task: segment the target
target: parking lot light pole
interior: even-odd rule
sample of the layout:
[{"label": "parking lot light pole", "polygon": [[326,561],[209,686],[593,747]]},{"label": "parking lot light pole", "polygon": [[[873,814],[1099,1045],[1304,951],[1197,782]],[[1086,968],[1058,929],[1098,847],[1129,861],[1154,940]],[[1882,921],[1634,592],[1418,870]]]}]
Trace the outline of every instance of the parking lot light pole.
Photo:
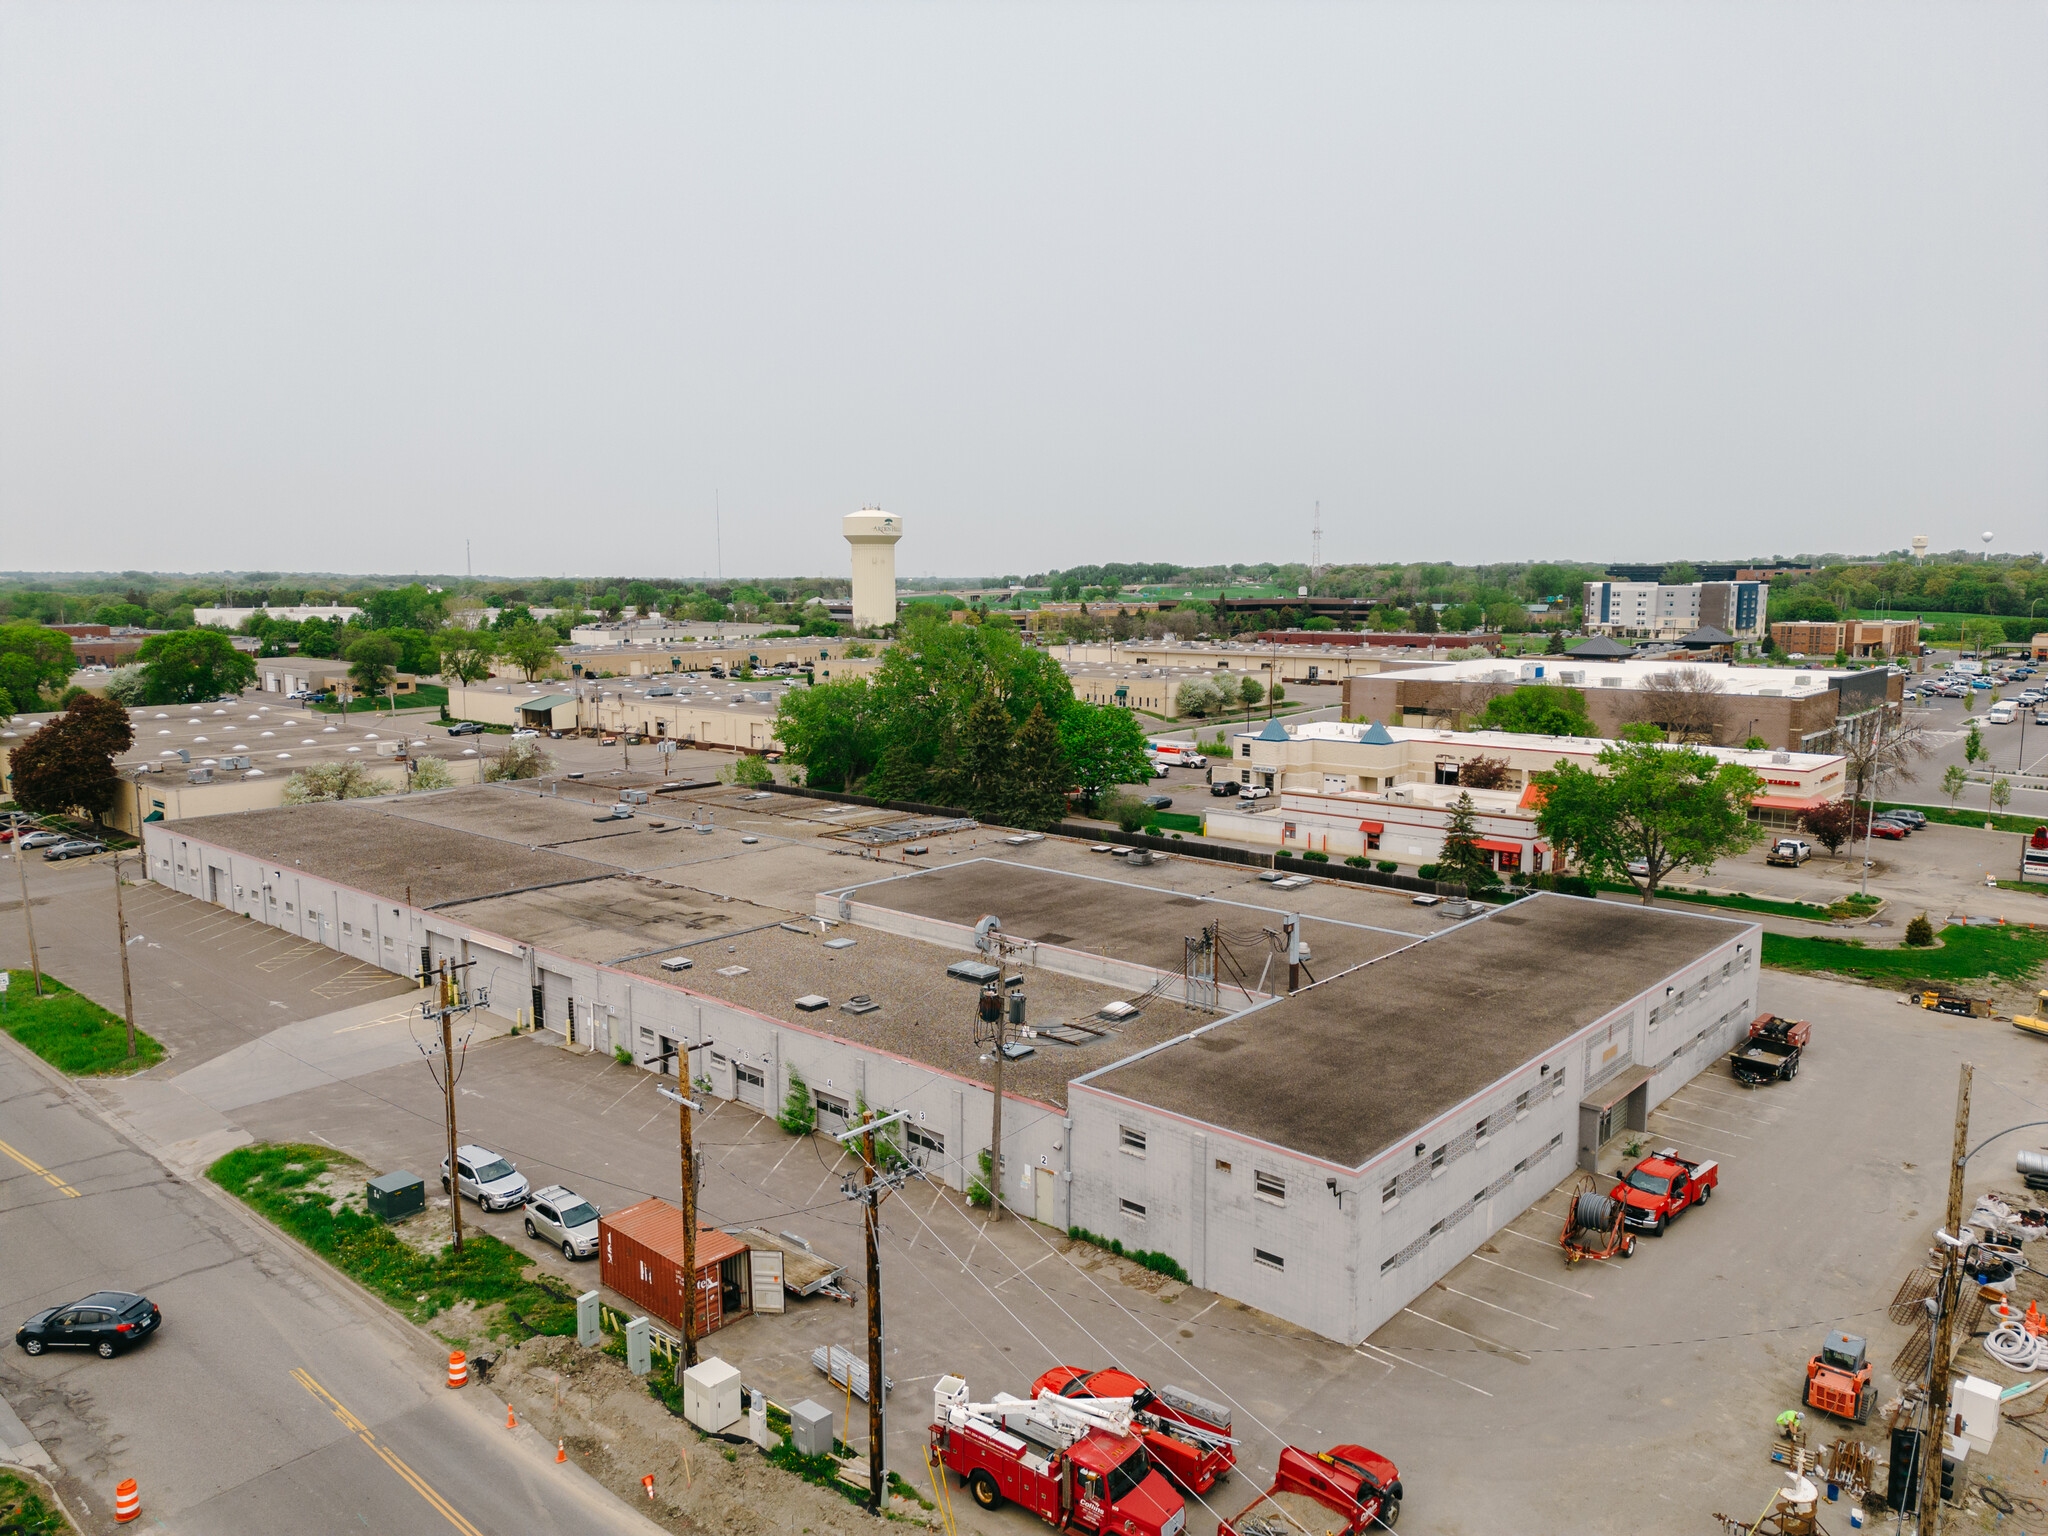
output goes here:
[{"label": "parking lot light pole", "polygon": [[121,853],[116,851],[111,862],[117,911],[117,931],[120,953],[124,1008],[127,1037],[127,1057],[132,1060],[136,1055],[136,1033],[128,952],[128,936],[122,892]]},{"label": "parking lot light pole", "polygon": [[25,873],[27,860],[20,841],[26,834],[24,822],[17,822],[13,848],[21,889],[22,909],[26,931],[35,997],[41,998],[43,994],[38,952],[34,931]]}]

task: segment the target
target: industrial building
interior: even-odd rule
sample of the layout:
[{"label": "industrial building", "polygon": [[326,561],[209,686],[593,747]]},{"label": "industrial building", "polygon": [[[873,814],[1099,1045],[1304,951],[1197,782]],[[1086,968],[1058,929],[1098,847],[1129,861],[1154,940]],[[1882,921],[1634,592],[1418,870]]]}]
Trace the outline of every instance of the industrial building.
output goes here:
[{"label": "industrial building", "polygon": [[[1593,769],[1608,740],[1481,731],[1451,732],[1341,722],[1308,722],[1289,728],[1276,721],[1232,736],[1233,759],[1215,771],[1275,792],[1272,798],[1207,812],[1203,835],[1266,849],[1314,850],[1338,857],[1365,856],[1411,866],[1438,862],[1454,801],[1470,797],[1480,846],[1497,872],[1545,873],[1549,853],[1538,831],[1530,776],[1566,762]],[[1847,783],[1844,759],[1837,755],[1702,746],[1710,755],[1754,769],[1765,782],[1752,811],[1765,826],[1792,826],[1805,813],[1844,795]]]},{"label": "industrial building", "polygon": [[[1713,744],[1740,744],[1756,736],[1775,749],[1797,752],[1827,751],[1836,729],[1877,709],[1901,703],[1904,681],[1881,668],[1857,671],[1728,665],[1683,655],[1646,659],[1585,656],[1511,662],[1487,658],[1443,663],[1345,680],[1344,717],[1450,730],[1477,718],[1491,698],[1523,686],[1566,686],[1581,693],[1594,728],[1601,737],[1618,737],[1626,725],[1647,721],[1696,738],[1706,716]],[[1674,705],[1683,705],[1686,721],[1669,720]]]}]

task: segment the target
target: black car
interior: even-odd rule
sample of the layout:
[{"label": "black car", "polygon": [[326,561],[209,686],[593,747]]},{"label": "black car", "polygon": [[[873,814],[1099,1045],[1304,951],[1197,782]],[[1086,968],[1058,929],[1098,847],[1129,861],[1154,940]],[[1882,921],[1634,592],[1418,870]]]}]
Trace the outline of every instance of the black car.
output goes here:
[{"label": "black car", "polygon": [[1227,780],[1214,781],[1210,786],[1211,797],[1238,796],[1241,787],[1238,782]]},{"label": "black car", "polygon": [[40,1355],[47,1347],[66,1346],[93,1349],[103,1358],[111,1358],[118,1350],[141,1341],[159,1328],[163,1319],[160,1309],[145,1297],[132,1293],[110,1291],[95,1293],[70,1304],[40,1312],[25,1322],[16,1334],[16,1343],[30,1356]]},{"label": "black car", "polygon": [[447,729],[448,735],[453,736],[479,734],[483,733],[483,726],[479,723],[472,721],[459,721],[450,725]]},{"label": "black car", "polygon": [[1141,804],[1148,808],[1159,809],[1169,808],[1173,804],[1172,797],[1167,795],[1152,795],[1141,798]]}]

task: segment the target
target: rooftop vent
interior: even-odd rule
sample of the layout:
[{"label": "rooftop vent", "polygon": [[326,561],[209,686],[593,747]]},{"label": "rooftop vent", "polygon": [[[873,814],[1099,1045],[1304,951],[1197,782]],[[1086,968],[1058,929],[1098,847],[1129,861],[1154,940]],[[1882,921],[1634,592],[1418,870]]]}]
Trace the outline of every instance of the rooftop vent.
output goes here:
[{"label": "rooftop vent", "polygon": [[830,1006],[829,999],[819,994],[808,994],[794,999],[794,1007],[801,1011],[810,1012],[820,1011]]},{"label": "rooftop vent", "polygon": [[982,985],[997,980],[1001,973],[997,967],[976,960],[962,960],[947,967],[945,974],[949,977]]},{"label": "rooftop vent", "polygon": [[694,959],[687,957],[674,957],[660,961],[660,965],[663,970],[671,972],[679,972],[693,967]]},{"label": "rooftop vent", "polygon": [[1623,686],[1624,678],[1610,675],[1601,677],[1600,683],[1601,687],[1618,688]]},{"label": "rooftop vent", "polygon": [[1776,751],[1771,754],[1771,763],[1779,765],[1785,765],[1791,763],[1791,754],[1787,751]]},{"label": "rooftop vent", "polygon": [[880,1005],[872,1000],[871,996],[866,994],[855,994],[847,1002],[840,1005],[841,1011],[855,1015],[863,1015],[879,1010]]},{"label": "rooftop vent", "polygon": [[1135,1016],[1140,1011],[1128,1001],[1112,1001],[1097,1011],[1096,1017],[1111,1021],[1121,1021]]},{"label": "rooftop vent", "polygon": [[840,937],[824,941],[823,946],[830,950],[841,950],[853,947],[858,942],[854,938]]},{"label": "rooftop vent", "polygon": [[1794,685],[1800,687],[1808,687],[1812,685],[1813,681],[1813,677],[1809,674],[1801,674],[1794,677]]}]

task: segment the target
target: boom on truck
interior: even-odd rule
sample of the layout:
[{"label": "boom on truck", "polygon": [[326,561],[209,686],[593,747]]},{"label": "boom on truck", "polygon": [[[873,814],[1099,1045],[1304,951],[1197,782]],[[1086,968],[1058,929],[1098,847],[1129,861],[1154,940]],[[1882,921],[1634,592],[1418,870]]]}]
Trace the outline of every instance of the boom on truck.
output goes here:
[{"label": "boom on truck", "polygon": [[964,1378],[947,1375],[935,1387],[930,1443],[936,1459],[966,1483],[977,1505],[991,1511],[1007,1500],[1033,1511],[1048,1524],[1067,1530],[1135,1536],[1178,1536],[1186,1527],[1186,1506],[1166,1478],[1152,1466],[1143,1438],[1134,1430],[1130,1398],[1065,1399],[1045,1393],[1028,1400],[1001,1393],[989,1403],[970,1403]]},{"label": "boom on truck", "polygon": [[1235,1466],[1235,1441],[1231,1435],[1231,1411],[1177,1387],[1154,1385],[1114,1367],[1093,1372],[1060,1365],[1042,1374],[1033,1385],[1034,1397],[1048,1393],[1067,1399],[1129,1398],[1133,1406],[1133,1426],[1143,1438],[1154,1466],[1180,1487],[1199,1495],[1207,1492]]}]

